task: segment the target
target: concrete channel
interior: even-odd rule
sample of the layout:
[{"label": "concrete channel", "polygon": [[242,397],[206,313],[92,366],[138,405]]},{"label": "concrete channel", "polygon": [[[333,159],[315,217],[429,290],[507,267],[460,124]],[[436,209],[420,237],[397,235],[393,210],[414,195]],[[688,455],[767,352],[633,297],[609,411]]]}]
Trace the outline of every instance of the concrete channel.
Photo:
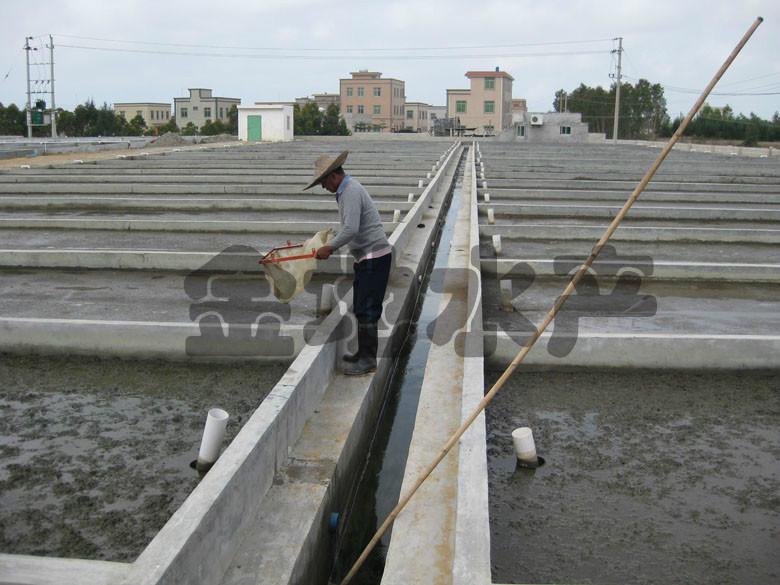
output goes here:
[{"label": "concrete channel", "polygon": [[[495,142],[364,140],[300,141],[285,145],[200,149],[0,173],[0,263],[4,284],[0,313],[5,368],[19,379],[13,360],[67,360],[82,353],[125,362],[257,367],[258,396],[239,394],[246,415],[215,467],[190,491],[188,486],[148,544],[124,558],[0,554],[0,583],[128,583],[323,584],[342,575],[365,543],[346,535],[357,524],[375,525],[443,446],[516,353],[657,154],[651,149],[628,145],[545,146]],[[780,573],[772,543],[778,538],[780,474],[780,319],[780,166],[775,158],[745,158],[676,149],[622,226],[587,281],[494,403],[478,418],[396,521],[364,583],[468,585],[555,582],[770,582]],[[347,167],[374,195],[397,253],[387,299],[380,366],[371,378],[346,379],[336,367],[350,337],[350,262],[342,256],[322,264],[312,286],[289,306],[290,314],[264,327],[289,339],[287,356],[259,356],[251,342],[240,355],[191,355],[185,340],[223,326],[197,324],[198,301],[181,291],[219,285],[222,278],[252,299],[259,274],[256,257],[275,244],[337,221],[334,205],[325,192],[299,193],[318,154],[352,148]],[[437,258],[426,299],[425,352],[405,362],[406,337],[433,253]],[[546,464],[535,471],[517,468],[509,433],[517,426],[532,426]],[[376,468],[366,458],[377,445],[386,445],[384,456],[399,475],[378,484],[383,493],[366,494],[359,477]],[[393,376],[414,377],[414,398],[388,415]],[[329,314],[318,314],[321,284],[336,281],[339,303]],[[236,307],[237,330],[250,337],[256,306],[247,300]]]}]

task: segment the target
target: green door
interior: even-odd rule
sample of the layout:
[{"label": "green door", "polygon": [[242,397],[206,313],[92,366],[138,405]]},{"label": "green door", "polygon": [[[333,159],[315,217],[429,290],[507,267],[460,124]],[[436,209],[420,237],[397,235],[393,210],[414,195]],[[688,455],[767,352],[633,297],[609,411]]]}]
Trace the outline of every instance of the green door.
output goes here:
[{"label": "green door", "polygon": [[248,141],[253,141],[258,142],[262,140],[262,116],[257,115],[248,116]]}]

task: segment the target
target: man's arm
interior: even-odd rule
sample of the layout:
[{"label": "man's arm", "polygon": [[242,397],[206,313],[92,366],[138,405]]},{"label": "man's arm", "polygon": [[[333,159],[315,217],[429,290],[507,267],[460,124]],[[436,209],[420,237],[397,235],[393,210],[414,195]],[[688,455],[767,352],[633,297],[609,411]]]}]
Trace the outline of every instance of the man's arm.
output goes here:
[{"label": "man's arm", "polygon": [[343,218],[341,228],[337,235],[327,244],[332,250],[336,250],[351,241],[358,232],[360,225],[360,220],[362,211],[361,206],[361,200],[359,194],[355,193],[348,193],[346,190],[341,196],[341,201],[343,213]]}]

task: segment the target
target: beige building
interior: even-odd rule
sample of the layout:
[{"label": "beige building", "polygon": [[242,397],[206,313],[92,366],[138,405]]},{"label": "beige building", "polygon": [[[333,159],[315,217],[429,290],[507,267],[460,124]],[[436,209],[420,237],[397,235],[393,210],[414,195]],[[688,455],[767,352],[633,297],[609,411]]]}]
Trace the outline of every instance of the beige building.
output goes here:
[{"label": "beige building", "polygon": [[464,74],[470,81],[470,89],[447,89],[447,107],[448,117],[456,119],[456,126],[460,126],[467,133],[472,133],[484,135],[495,135],[512,126],[512,88],[513,76],[496,68],[496,71],[471,71]]},{"label": "beige building", "polygon": [[428,104],[420,102],[405,102],[404,130],[418,132],[428,132],[430,128],[430,121],[429,114],[431,106]]},{"label": "beige building", "polygon": [[198,128],[204,125],[207,120],[214,122],[218,120],[228,124],[229,118],[229,112],[233,105],[238,106],[242,101],[238,98],[216,97],[212,95],[212,90],[203,88],[189,88],[189,98],[174,98],[176,124],[183,129],[190,121]]},{"label": "beige building", "polygon": [[351,79],[340,79],[340,111],[348,127],[354,132],[380,132],[401,131],[405,125],[405,83],[401,80],[390,78],[382,78],[379,72],[360,71],[351,73]]},{"label": "beige building", "polygon": [[296,98],[295,103],[301,108],[305,107],[308,103],[313,102],[316,104],[319,109],[325,111],[332,103],[339,107],[340,97],[338,93],[316,93],[309,97]]},{"label": "beige building", "polygon": [[115,114],[122,117],[128,122],[138,115],[141,115],[146,124],[147,128],[159,127],[165,124],[170,120],[171,114],[171,106],[167,103],[141,102],[125,102],[123,103],[114,103],[113,107]]}]

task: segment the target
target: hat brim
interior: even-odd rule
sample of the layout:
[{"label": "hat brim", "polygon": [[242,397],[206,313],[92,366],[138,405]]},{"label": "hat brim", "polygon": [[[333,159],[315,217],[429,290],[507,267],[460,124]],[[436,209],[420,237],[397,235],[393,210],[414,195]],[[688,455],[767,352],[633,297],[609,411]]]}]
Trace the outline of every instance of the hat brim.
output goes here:
[{"label": "hat brim", "polygon": [[323,178],[333,171],[344,164],[350,151],[344,151],[338,155],[328,167],[317,176],[315,176],[311,182],[303,189],[304,191],[309,189],[316,185],[320,184]]}]

